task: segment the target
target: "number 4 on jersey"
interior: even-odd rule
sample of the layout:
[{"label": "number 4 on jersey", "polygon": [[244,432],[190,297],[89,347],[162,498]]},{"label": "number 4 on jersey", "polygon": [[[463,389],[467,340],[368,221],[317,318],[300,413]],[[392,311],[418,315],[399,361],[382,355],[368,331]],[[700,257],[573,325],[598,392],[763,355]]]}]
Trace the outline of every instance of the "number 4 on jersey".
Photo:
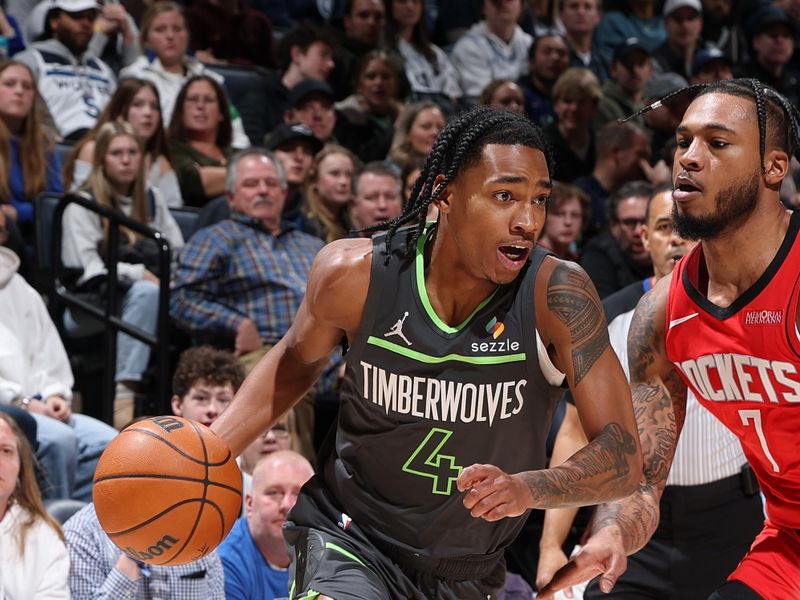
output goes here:
[{"label": "number 4 on jersey", "polygon": [[454,456],[441,454],[440,451],[454,432],[438,428],[433,428],[404,464],[403,471],[412,474],[433,479],[432,494],[450,495],[453,483],[462,471],[463,467],[456,465]]}]

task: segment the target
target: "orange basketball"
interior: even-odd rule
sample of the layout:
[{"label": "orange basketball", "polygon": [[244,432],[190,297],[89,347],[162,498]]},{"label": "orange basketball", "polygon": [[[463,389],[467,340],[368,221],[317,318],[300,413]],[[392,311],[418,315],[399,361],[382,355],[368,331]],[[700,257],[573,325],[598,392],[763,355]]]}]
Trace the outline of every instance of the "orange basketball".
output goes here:
[{"label": "orange basketball", "polygon": [[242,479],[237,463],[224,441],[202,424],[176,416],[161,416],[136,422],[121,432],[108,446],[99,460],[94,479],[93,499],[100,524],[115,545],[132,558],[156,565],[178,565],[199,559],[217,547],[230,531],[241,510]]}]

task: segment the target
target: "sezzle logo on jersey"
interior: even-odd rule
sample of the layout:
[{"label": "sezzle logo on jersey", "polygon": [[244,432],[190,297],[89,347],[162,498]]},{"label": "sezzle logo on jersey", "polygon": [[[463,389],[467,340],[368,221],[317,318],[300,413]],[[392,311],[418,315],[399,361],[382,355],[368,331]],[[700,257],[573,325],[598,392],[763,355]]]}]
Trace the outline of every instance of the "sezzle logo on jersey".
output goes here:
[{"label": "sezzle logo on jersey", "polygon": [[783,321],[783,310],[753,310],[745,312],[744,316],[744,325],[750,326],[781,325]]},{"label": "sezzle logo on jersey", "polygon": [[800,403],[800,381],[798,377],[796,365],[782,361],[772,361],[747,355],[731,353],[709,355],[674,363],[689,383],[702,398],[711,401],[744,401],[779,404],[784,403]]},{"label": "sezzle logo on jersey", "polygon": [[494,316],[487,324],[485,328],[486,332],[491,334],[494,341],[486,342],[472,342],[470,346],[470,351],[474,353],[481,352],[497,353],[502,352],[514,352],[520,350],[520,343],[506,338],[502,340],[497,340],[505,330],[505,325]]}]

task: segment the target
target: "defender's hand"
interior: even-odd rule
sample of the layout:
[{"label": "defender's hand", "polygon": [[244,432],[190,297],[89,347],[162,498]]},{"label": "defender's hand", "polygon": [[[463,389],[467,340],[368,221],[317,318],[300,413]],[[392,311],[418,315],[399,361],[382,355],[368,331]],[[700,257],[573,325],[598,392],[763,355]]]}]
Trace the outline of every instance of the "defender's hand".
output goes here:
[{"label": "defender's hand", "polygon": [[601,574],[600,589],[605,593],[609,593],[619,577],[625,571],[627,564],[627,557],[619,530],[613,525],[602,529],[590,537],[586,544],[565,566],[558,570],[552,580],[540,590],[537,597],[541,600],[551,600],[556,592],[589,580]]},{"label": "defender's hand", "polygon": [[482,518],[487,521],[496,521],[502,518],[519,516],[532,507],[533,497],[525,481],[518,475],[509,475],[494,465],[480,465],[476,464],[464,469],[457,480],[457,486],[460,491],[466,492],[463,501],[473,517]]}]

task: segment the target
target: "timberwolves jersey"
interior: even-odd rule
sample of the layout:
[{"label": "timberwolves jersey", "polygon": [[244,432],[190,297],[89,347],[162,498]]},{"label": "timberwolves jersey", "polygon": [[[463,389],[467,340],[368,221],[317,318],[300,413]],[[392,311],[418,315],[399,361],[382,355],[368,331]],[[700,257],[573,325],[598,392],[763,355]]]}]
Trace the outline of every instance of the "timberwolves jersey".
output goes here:
[{"label": "timberwolves jersey", "polygon": [[[346,514],[374,539],[422,554],[439,557],[490,553],[512,541],[523,524],[525,516],[490,523],[471,517],[454,482],[463,468],[476,463],[493,464],[509,473],[545,468],[545,445],[557,396],[550,392],[565,379],[551,364],[535,329],[533,288],[535,276],[546,253],[538,247],[514,282],[497,288],[461,325],[448,326],[435,314],[426,294],[424,272],[424,246],[434,228],[430,226],[418,241],[413,260],[405,259],[398,250],[385,265],[384,236],[374,238],[371,280],[359,330],[346,357],[347,369],[343,383],[335,450],[325,464],[324,477]],[[404,247],[410,230],[399,231],[394,246]]]},{"label": "timberwolves jersey", "polygon": [[666,349],[668,358],[699,401],[740,439],[745,454],[757,477],[766,500],[767,517],[775,524],[794,529],[800,528],[800,454],[797,450],[800,421],[800,338],[795,324],[798,304],[800,261],[800,245],[797,240],[800,223],[800,212],[792,215],[788,231],[776,255],[760,278],[728,307],[722,308],[711,303],[703,293],[707,286],[701,244],[694,248],[675,268],[670,286],[666,320]]}]

